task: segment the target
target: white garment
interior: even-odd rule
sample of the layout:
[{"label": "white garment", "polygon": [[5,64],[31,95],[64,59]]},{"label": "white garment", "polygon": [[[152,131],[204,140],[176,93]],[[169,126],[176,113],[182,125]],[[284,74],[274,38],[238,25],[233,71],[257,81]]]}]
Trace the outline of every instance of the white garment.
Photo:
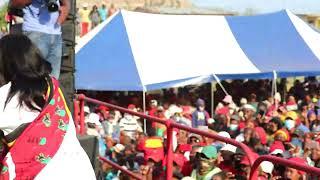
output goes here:
[{"label": "white garment", "polygon": [[134,139],[134,137],[137,131],[142,132],[142,129],[138,122],[134,117],[133,119],[133,116],[125,114],[127,115],[123,116],[125,117],[121,119],[119,123],[120,129],[124,131],[128,137],[129,136],[132,139]]},{"label": "white garment", "polygon": [[12,98],[8,103],[4,110],[5,102],[6,100],[11,86],[11,82],[7,84],[0,87],[0,129],[2,129],[3,130],[5,135],[9,134],[11,132],[19,126],[24,123],[28,123],[33,121],[39,114],[39,112],[37,111],[32,111],[25,107],[23,108],[19,108],[18,103],[18,97],[17,95],[13,97]]},{"label": "white garment", "polygon": [[[58,180],[80,179],[87,180],[92,180],[96,179],[94,172],[89,159],[87,155],[81,146],[76,136],[74,124],[72,118],[71,118],[69,122],[69,126],[61,145],[54,157],[50,161],[36,177],[35,179],[42,180]],[[8,83],[0,88],[0,129],[4,130],[6,134],[11,132],[17,127],[21,125],[22,123],[31,122],[39,115],[39,112],[30,111],[29,109],[24,106],[18,109],[18,99],[17,95],[13,97],[4,110],[4,105],[9,91],[12,83]],[[8,163],[10,175],[10,179],[14,179],[15,175],[14,171],[15,167],[12,161]],[[8,159],[12,159],[10,153],[7,154]]]}]

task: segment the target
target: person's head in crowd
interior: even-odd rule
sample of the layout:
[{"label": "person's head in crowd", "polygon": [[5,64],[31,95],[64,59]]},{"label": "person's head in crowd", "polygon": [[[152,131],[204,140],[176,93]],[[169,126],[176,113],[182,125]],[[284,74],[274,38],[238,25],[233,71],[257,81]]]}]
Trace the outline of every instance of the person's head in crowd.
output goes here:
[{"label": "person's head in crowd", "polygon": [[267,144],[267,135],[265,131],[262,127],[255,127],[249,142],[249,146],[253,148],[256,152],[262,151],[263,150],[263,146]]},{"label": "person's head in crowd", "polygon": [[104,3],[102,3],[101,7],[103,8],[101,9],[106,9],[106,4]]},{"label": "person's head in crowd", "polygon": [[31,110],[40,111],[46,105],[46,101],[43,95],[47,91],[48,85],[47,79],[50,79],[49,75],[51,71],[51,66],[42,56],[39,50],[31,41],[27,36],[18,34],[10,34],[5,36],[0,39],[0,86],[11,82],[11,86],[5,103],[5,107],[8,102],[18,93],[18,102],[20,107],[25,106]]},{"label": "person's head in crowd", "polygon": [[[284,172],[284,177],[285,179],[296,180],[302,180],[305,174],[305,172],[300,170],[294,169],[296,168],[286,167],[285,174]],[[305,161],[301,158],[297,157],[295,157],[288,159],[291,161],[293,161],[297,163],[307,165]]]},{"label": "person's head in crowd", "polygon": [[243,97],[243,98],[240,99],[240,105],[241,107],[247,104],[248,103],[247,99]]},{"label": "person's head in crowd", "polygon": [[257,98],[256,94],[252,93],[251,93],[248,99],[248,102],[251,103],[257,102]]},{"label": "person's head in crowd", "polygon": [[254,107],[250,104],[247,104],[243,106],[243,108],[244,116],[245,120],[252,120],[254,117],[255,111],[256,111]]},{"label": "person's head in crowd", "polygon": [[232,115],[230,118],[229,133],[232,132],[237,132],[239,129],[240,117],[237,115]]},{"label": "person's head in crowd", "polygon": [[157,100],[153,99],[151,100],[149,105],[151,109],[156,109],[158,105],[158,104]]},{"label": "person's head in crowd", "polygon": [[83,7],[84,10],[87,10],[88,6],[88,3],[83,3],[82,7]]},{"label": "person's head in crowd", "polygon": [[113,147],[116,143],[116,141],[110,136],[106,136],[105,139],[105,143],[107,147],[108,148],[109,148]]},{"label": "person's head in crowd", "polygon": [[242,143],[249,144],[251,139],[251,138],[253,135],[253,129],[251,128],[245,128],[243,132],[244,140],[244,142]]},{"label": "person's head in crowd", "polygon": [[203,112],[201,111],[205,111],[205,101],[203,99],[199,98],[198,100],[197,98],[196,105],[197,110]]},{"label": "person's head in crowd", "polygon": [[98,114],[94,113],[91,113],[87,116],[89,117],[85,119],[85,123],[86,122],[89,129],[98,129],[98,128],[101,124],[99,120],[100,120],[100,118]]},{"label": "person's head in crowd", "polygon": [[285,120],[284,125],[285,127],[288,131],[293,133],[295,129],[296,123],[297,122],[290,117],[287,117]]},{"label": "person's head in crowd", "polygon": [[165,111],[163,107],[164,106],[158,106],[155,114],[156,114],[157,117],[161,118],[166,119],[165,116]]},{"label": "person's head in crowd", "polygon": [[230,144],[226,144],[225,146],[220,149],[221,156],[223,160],[223,163],[226,164],[232,164],[234,154],[235,154],[237,147]]},{"label": "person's head in crowd", "polygon": [[98,9],[97,5],[93,5],[95,6],[92,6],[92,11],[97,11]]},{"label": "person's head in crowd", "polygon": [[317,119],[316,113],[314,111],[310,111],[307,115],[307,117],[310,123]]},{"label": "person's head in crowd", "polygon": [[241,173],[242,171],[242,178],[245,177],[247,177],[250,171],[250,164],[248,156],[243,156],[241,160],[239,166],[240,164],[239,169]]},{"label": "person's head in crowd", "polygon": [[275,132],[283,127],[281,120],[277,117],[275,117],[271,119],[268,124],[267,128],[267,132],[270,134],[274,134]]},{"label": "person's head in crowd", "polygon": [[187,144],[188,142],[188,132],[183,130],[179,130],[178,136],[178,140],[179,144]]},{"label": "person's head in crowd", "polygon": [[306,94],[308,95],[305,95],[304,101],[306,101],[304,102],[308,104],[308,105],[312,103],[312,99],[310,95]]},{"label": "person's head in crowd", "polygon": [[202,137],[199,135],[194,133],[190,133],[192,134],[189,134],[188,140],[188,144],[193,145],[191,146],[198,145],[201,141],[202,143]]},{"label": "person's head in crowd", "polygon": [[243,156],[245,156],[245,153],[241,148],[237,147],[235,153],[233,155],[232,160],[233,158],[232,165],[233,167],[238,168],[239,168],[241,160],[242,160]]},{"label": "person's head in crowd", "polygon": [[319,146],[311,149],[310,148],[311,153],[310,157],[312,161],[314,161],[316,164],[315,163],[316,167],[320,168],[319,164],[320,160],[320,148]]},{"label": "person's head in crowd", "polygon": [[270,146],[269,150],[269,154],[272,155],[279,157],[283,157],[283,154],[285,150],[285,148],[283,144],[283,142],[279,141],[274,141]]},{"label": "person's head in crowd", "polygon": [[[127,109],[135,112],[137,112],[137,109],[135,105],[133,104],[129,104],[127,108],[129,108]],[[128,113],[124,113],[124,118],[126,118],[127,120],[131,120],[135,117],[133,115]]]},{"label": "person's head in crowd", "polygon": [[223,105],[228,106],[233,103],[233,101],[232,96],[228,95],[226,95],[222,101]]},{"label": "person's head in crowd", "polygon": [[204,176],[215,168],[216,168],[217,158],[217,149],[213,146],[209,145],[202,148],[201,152],[197,153],[196,156],[196,171],[200,176]]},{"label": "person's head in crowd", "polygon": [[96,109],[96,113],[100,116],[100,120],[103,121],[107,119],[108,119],[109,114],[109,110],[108,107],[102,105],[98,106],[98,108]]},{"label": "person's head in crowd", "polygon": [[271,179],[274,167],[274,164],[268,161],[263,161],[260,165],[261,172],[260,170],[259,175],[260,180],[262,178],[267,179]]}]

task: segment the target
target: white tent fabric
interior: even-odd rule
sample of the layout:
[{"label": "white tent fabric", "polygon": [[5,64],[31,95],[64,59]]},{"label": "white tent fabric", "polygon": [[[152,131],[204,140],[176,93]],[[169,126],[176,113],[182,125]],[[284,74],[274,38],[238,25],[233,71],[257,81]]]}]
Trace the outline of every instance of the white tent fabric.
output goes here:
[{"label": "white tent fabric", "polygon": [[283,11],[264,15],[247,17],[233,17],[198,15],[171,15],[151,14],[127,11],[121,10],[109,20],[103,23],[80,40],[76,48],[76,88],[94,90],[116,90],[145,91],[163,88],[181,86],[191,84],[207,82],[214,80],[213,75],[217,75],[221,78],[264,78],[273,76],[273,71],[278,71],[280,77],[296,75],[311,75],[318,74],[320,67],[320,35],[311,28],[300,19],[288,11]]}]

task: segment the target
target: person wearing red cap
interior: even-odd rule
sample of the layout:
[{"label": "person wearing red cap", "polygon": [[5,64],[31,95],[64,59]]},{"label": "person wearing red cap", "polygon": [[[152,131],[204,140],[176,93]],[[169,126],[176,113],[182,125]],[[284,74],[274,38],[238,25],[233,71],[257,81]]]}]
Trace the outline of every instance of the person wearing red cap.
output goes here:
[{"label": "person wearing red cap", "polygon": [[267,153],[266,149],[267,139],[267,135],[263,128],[261,127],[255,127],[251,137],[248,145],[252,148],[255,149],[253,150],[259,154],[265,154]]},{"label": "person wearing red cap", "polygon": [[[296,168],[286,167],[285,173],[284,174],[284,178],[286,179],[295,180],[299,180],[303,178],[305,174],[305,172],[300,170],[294,169]],[[298,157],[294,157],[289,159],[291,161],[293,161],[297,163],[307,165],[306,161],[303,159]]]}]

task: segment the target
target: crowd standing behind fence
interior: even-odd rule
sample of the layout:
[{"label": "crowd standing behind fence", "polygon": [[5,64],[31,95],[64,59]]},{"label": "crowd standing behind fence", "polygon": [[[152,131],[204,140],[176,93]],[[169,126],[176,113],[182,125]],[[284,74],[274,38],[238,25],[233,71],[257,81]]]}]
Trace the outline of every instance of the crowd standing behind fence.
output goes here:
[{"label": "crowd standing behind fence", "polygon": [[[309,166],[320,167],[320,147],[319,143],[320,121],[318,81],[313,78],[304,82],[296,81],[293,87],[288,91],[286,96],[281,96],[278,92],[275,97],[270,96],[269,85],[268,81],[262,80],[255,83],[251,81],[246,83],[254,86],[245,86],[238,81],[230,83],[223,82],[228,92],[233,92],[221,99],[214,112],[214,117],[210,117],[206,110],[212,111],[206,105],[208,100],[194,97],[206,94],[205,90],[189,92],[188,96],[183,96],[183,90],[176,94],[172,91],[166,91],[164,96],[147,96],[149,104],[148,114],[165,120],[170,119],[179,124],[196,128],[241,142],[250,147],[252,155],[255,159],[262,155],[270,155],[280,157]],[[96,107],[89,104],[86,108],[86,118],[87,133],[99,137],[100,141],[100,155],[136,173],[151,179],[165,179],[166,159],[165,151],[167,147],[166,126],[159,123],[153,123],[149,125],[148,134],[142,132],[143,126],[142,119],[129,114],[122,115],[120,112],[101,106]],[[208,138],[179,129],[174,129],[173,136],[174,163],[173,178],[178,179],[249,179],[251,165],[243,150],[232,145]],[[311,174],[278,164],[274,164],[268,161],[263,161],[259,167],[258,179],[277,179],[281,178],[288,179],[319,178]],[[105,164],[103,168],[107,179],[118,177],[122,178],[126,175],[115,170]],[[128,108],[135,111],[140,111],[138,97],[127,98]],[[258,96],[251,89],[259,84]],[[238,85],[244,88],[240,89],[232,89]],[[111,103],[118,104],[114,99]],[[243,96],[236,95],[243,92]]]}]

